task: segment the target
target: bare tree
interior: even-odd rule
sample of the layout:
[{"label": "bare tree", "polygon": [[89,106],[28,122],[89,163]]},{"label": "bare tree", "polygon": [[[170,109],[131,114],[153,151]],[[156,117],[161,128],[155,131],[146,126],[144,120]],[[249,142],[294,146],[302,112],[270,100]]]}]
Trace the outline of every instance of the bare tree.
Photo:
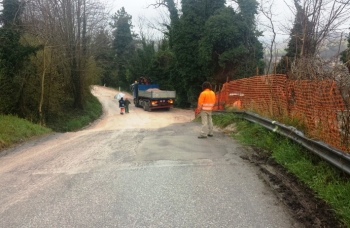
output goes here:
[{"label": "bare tree", "polygon": [[146,39],[147,40],[159,40],[163,39],[164,36],[167,35],[170,23],[170,19],[168,14],[167,13],[164,8],[160,8],[157,10],[158,14],[157,16],[152,18],[148,18],[141,14],[138,18],[137,27],[139,28],[139,32],[141,37]]},{"label": "bare tree", "polygon": [[170,21],[171,23],[175,23],[179,18],[179,11],[177,6],[179,5],[178,0],[176,2],[173,0],[155,0],[157,1],[153,4],[150,4],[149,7],[159,8],[160,7],[165,7],[168,9],[169,13]]},{"label": "bare tree", "polygon": [[158,8],[163,6],[170,10],[171,11],[176,12],[177,15],[179,3],[179,0],[173,1],[175,0],[155,0],[155,3],[149,5],[150,8],[151,6],[155,8]]},{"label": "bare tree", "polygon": [[153,18],[147,18],[144,16],[139,16],[138,25],[139,29],[140,27],[140,32],[144,33],[146,28],[148,30],[147,32],[152,35],[154,39],[158,39],[162,38],[162,35],[156,35],[160,33],[163,34],[167,34],[170,23],[170,20],[169,15],[164,8],[158,8],[157,10],[158,14],[157,17]]},{"label": "bare tree", "polygon": [[[311,49],[315,49],[315,51],[319,51],[325,40],[336,33],[341,34],[339,31],[340,29],[344,29],[344,24],[348,24],[350,17],[349,11],[350,9],[350,0],[303,0],[300,4],[304,12],[303,25],[303,29],[301,51],[301,56],[306,55],[314,53]],[[313,42],[311,44],[306,42],[309,40]],[[300,2],[300,0],[295,0],[296,3]]]},{"label": "bare tree", "polygon": [[[46,103],[48,106],[51,101],[49,99],[59,100],[63,97],[68,97],[72,96],[74,100],[74,106],[77,108],[82,108],[84,99],[89,88],[87,73],[87,62],[93,55],[93,49],[91,46],[91,42],[95,34],[97,34],[100,27],[107,25],[108,15],[102,3],[94,0],[32,0],[27,2],[23,20],[27,33],[36,39],[35,43],[44,46],[43,51],[38,54],[43,56],[36,59],[36,64],[41,72],[40,78],[42,89],[40,89],[41,96],[39,107],[39,112],[42,120],[42,105]],[[56,94],[61,94],[61,98],[54,96],[60,96]],[[52,94],[49,91],[54,90]],[[44,84],[44,80],[48,82]]]},{"label": "bare tree", "polygon": [[264,17],[268,20],[268,24],[263,24],[263,26],[267,28],[272,34],[272,38],[268,48],[269,50],[269,56],[268,63],[266,69],[266,74],[269,74],[270,72],[273,59],[274,48],[276,44],[276,35],[277,35],[274,22],[273,19],[274,16],[272,6],[273,8],[274,2],[274,0],[261,0],[260,2],[260,6],[259,10]]}]

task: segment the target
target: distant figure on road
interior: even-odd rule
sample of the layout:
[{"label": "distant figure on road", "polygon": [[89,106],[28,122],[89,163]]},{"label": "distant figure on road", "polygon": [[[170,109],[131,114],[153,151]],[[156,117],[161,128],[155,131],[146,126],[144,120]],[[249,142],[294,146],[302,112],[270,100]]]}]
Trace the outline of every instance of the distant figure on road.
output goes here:
[{"label": "distant figure on road", "polygon": [[200,113],[201,116],[202,126],[201,132],[198,138],[207,138],[207,136],[212,137],[213,135],[212,111],[216,100],[215,98],[215,94],[212,90],[212,85],[208,82],[204,82],[202,86],[203,91],[201,93],[198,99],[198,104],[197,109]]},{"label": "distant figure on road", "polygon": [[124,113],[125,106],[125,102],[122,96],[121,99],[119,101],[120,114],[123,115]]},{"label": "distant figure on road", "polygon": [[127,99],[129,98],[125,98],[125,102],[124,100],[125,106],[125,113],[129,113],[129,105],[132,103]]}]

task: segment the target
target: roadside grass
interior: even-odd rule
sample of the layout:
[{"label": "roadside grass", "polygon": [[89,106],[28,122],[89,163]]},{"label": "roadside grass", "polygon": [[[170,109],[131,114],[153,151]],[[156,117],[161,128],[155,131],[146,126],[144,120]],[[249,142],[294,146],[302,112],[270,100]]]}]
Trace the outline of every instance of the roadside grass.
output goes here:
[{"label": "roadside grass", "polygon": [[15,116],[4,115],[0,115],[0,150],[7,148],[16,143],[25,141],[37,136],[45,135],[54,131],[57,132],[62,132],[73,131],[78,130],[88,125],[92,122],[100,117],[102,113],[102,106],[96,97],[91,95],[86,102],[85,109],[81,111],[71,110],[64,113],[60,113],[53,117],[53,121],[47,123],[46,127],[41,126],[33,123],[24,119],[19,118]]},{"label": "roadside grass", "polygon": [[15,116],[5,115],[0,115],[0,149],[8,147],[16,143],[22,142],[34,137],[46,134],[52,132],[52,130],[48,128],[40,126],[41,125],[34,124],[26,120],[19,118]]},{"label": "roadside grass", "polygon": [[84,110],[79,110],[73,109],[67,110],[63,113],[56,113],[55,115],[51,116],[50,121],[46,125],[57,132],[61,132],[76,131],[83,128],[83,127],[87,126],[92,122],[100,117],[102,113],[102,105],[94,95],[90,95],[86,101],[84,108]]},{"label": "roadside grass", "polygon": [[236,131],[231,136],[245,145],[255,146],[267,152],[278,163],[285,167],[288,171],[296,176],[300,180],[316,192],[316,196],[327,202],[334,210],[339,219],[348,227],[350,227],[350,178],[340,171],[307,150],[300,145],[287,138],[266,129],[261,126],[242,119],[234,114],[225,114],[223,115],[213,116],[213,121],[215,125],[223,128],[234,123]]}]

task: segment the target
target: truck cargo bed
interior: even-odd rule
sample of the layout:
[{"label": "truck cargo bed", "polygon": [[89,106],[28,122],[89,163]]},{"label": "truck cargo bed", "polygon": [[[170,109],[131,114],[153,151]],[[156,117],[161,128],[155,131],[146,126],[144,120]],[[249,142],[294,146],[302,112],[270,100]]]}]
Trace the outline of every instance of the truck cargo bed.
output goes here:
[{"label": "truck cargo bed", "polygon": [[139,90],[138,93],[139,96],[142,97],[154,99],[154,98],[167,99],[174,99],[176,96],[176,91],[147,91]]}]

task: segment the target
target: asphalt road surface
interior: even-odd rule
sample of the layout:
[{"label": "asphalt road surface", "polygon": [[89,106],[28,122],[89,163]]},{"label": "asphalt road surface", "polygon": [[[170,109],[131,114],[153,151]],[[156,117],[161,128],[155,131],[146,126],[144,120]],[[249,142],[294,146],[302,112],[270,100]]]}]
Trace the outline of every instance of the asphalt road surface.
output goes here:
[{"label": "asphalt road surface", "polygon": [[93,92],[104,106],[104,115],[98,121],[80,132],[57,133],[34,140],[4,151],[0,155],[0,227],[152,227],[186,227],[190,228],[217,227],[285,228],[292,227],[300,227],[263,181],[259,178],[257,169],[240,157],[246,150],[231,138],[216,130],[213,138],[197,139],[200,129],[200,122],[192,122],[194,115],[193,111],[176,109],[147,112],[130,104],[130,114],[120,115],[117,100],[113,99],[117,91],[108,88],[95,86]]}]

